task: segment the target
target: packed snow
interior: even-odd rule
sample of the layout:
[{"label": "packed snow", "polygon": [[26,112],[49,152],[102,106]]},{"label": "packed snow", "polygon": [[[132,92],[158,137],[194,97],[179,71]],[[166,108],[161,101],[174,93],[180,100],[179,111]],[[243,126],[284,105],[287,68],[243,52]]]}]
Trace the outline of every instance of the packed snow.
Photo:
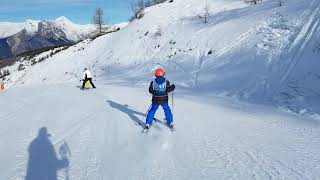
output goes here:
[{"label": "packed snow", "polygon": [[[154,123],[148,134],[141,133],[144,124],[145,114],[150,104],[150,97],[147,92],[146,88],[133,88],[95,82],[98,87],[96,90],[80,91],[75,84],[63,84],[59,85],[18,87],[11,89],[0,94],[1,118],[1,123],[0,136],[2,140],[0,144],[2,162],[0,166],[1,179],[20,180],[30,177],[38,177],[41,173],[41,166],[49,171],[58,172],[58,180],[69,179],[75,180],[80,179],[101,180],[110,179],[167,179],[171,180],[204,179],[316,179],[320,176],[319,171],[320,156],[319,151],[319,122],[295,115],[281,112],[272,108],[256,106],[199,95],[193,93],[189,95],[181,90],[176,91],[174,97],[174,121],[176,125],[176,131],[172,133],[163,121]],[[65,158],[70,162],[59,169],[53,165],[63,160],[64,153],[59,149],[64,148],[66,143],[71,153]],[[46,127],[50,135],[49,139],[37,134],[42,127]],[[162,119],[164,114],[159,110],[156,117]],[[41,155],[47,151],[56,151],[52,154]],[[38,160],[30,162],[30,156]],[[54,148],[46,145],[52,143]],[[53,160],[46,156],[54,156]]]},{"label": "packed snow", "polygon": [[[206,1],[190,0],[175,0],[171,3],[163,3],[146,9],[144,18],[135,20],[122,30],[99,37],[92,41],[86,40],[68,48],[39,63],[33,64],[25,64],[25,70],[15,71],[19,64],[12,65],[12,74],[5,78],[8,89],[0,93],[0,118],[5,126],[0,127],[0,148],[5,150],[0,156],[4,163],[0,163],[0,173],[4,179],[26,179],[41,173],[37,168],[30,175],[30,169],[43,164],[59,174],[57,179],[88,179],[92,180],[117,179],[289,179],[318,179],[320,166],[319,141],[320,85],[319,81],[320,31],[319,19],[320,15],[320,2],[316,0],[307,1],[299,0],[286,1],[280,8],[277,0],[270,0],[251,6],[238,0],[224,0],[209,1],[210,9],[210,16],[207,24],[200,18],[203,14]],[[162,122],[155,122],[147,135],[141,133],[151,98],[147,91],[148,86],[153,77],[154,69],[159,66],[166,68],[166,77],[177,86],[172,105],[177,132],[173,132]],[[89,68],[93,74],[97,90],[79,91],[84,68]],[[29,160],[29,156],[35,156],[49,148],[53,152],[51,161],[40,160],[35,164]],[[42,127],[46,127],[51,136],[47,137],[38,132]],[[41,146],[41,142],[54,145],[33,150],[34,144]],[[159,108],[157,118],[163,120],[163,114]],[[39,58],[51,52],[47,52],[34,58]]]}]

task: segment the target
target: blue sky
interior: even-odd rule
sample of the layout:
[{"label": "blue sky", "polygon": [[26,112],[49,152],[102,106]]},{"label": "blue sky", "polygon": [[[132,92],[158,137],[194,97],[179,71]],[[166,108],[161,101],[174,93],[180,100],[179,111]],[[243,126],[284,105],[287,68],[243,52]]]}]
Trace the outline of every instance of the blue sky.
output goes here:
[{"label": "blue sky", "polygon": [[84,24],[91,23],[96,7],[100,7],[104,9],[105,18],[108,23],[115,23],[127,21],[131,13],[131,9],[130,4],[131,0],[0,0],[0,21],[18,22],[22,22],[28,19],[35,19],[39,20],[46,19],[55,19],[61,16],[65,16],[72,21],[77,23]]}]

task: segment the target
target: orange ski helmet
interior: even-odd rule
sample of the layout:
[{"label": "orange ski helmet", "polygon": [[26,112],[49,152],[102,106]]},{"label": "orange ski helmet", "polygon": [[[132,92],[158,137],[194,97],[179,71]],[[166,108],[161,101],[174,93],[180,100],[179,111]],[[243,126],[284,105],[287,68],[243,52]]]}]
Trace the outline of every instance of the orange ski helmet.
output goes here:
[{"label": "orange ski helmet", "polygon": [[165,70],[162,68],[158,68],[157,70],[156,68],[155,75],[157,77],[161,77],[165,75]]}]

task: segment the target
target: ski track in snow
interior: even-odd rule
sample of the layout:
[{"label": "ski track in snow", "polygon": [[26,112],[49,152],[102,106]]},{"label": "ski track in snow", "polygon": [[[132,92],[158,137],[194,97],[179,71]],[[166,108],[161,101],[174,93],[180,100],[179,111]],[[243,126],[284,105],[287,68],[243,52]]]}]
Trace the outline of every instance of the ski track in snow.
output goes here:
[{"label": "ski track in snow", "polygon": [[[290,47],[289,51],[294,51],[291,58],[292,63],[290,63],[287,69],[281,79],[281,82],[287,80],[288,76],[293,72],[292,70],[298,63],[301,59],[301,54],[304,52],[311,35],[315,32],[314,31],[319,24],[319,18],[320,4],[316,1],[312,1],[310,6],[312,10],[311,9],[310,13],[305,15],[302,21],[303,22],[304,22],[302,27],[297,34],[297,36],[293,42],[293,47]],[[316,6],[313,8],[311,7]]]},{"label": "ski track in snow", "polygon": [[[145,99],[145,94],[141,89],[110,86],[100,86],[98,90],[80,91],[75,88],[64,88],[60,85],[57,89],[49,87],[49,92],[42,91],[40,87],[37,95],[27,90],[20,91],[20,96],[25,98],[15,103],[24,109],[20,109],[21,113],[26,113],[37,106],[41,111],[46,109],[43,103],[58,104],[64,106],[59,110],[55,125],[51,123],[52,119],[44,120],[41,116],[41,112],[33,112],[33,117],[39,117],[24,125],[26,130],[22,130],[17,139],[8,144],[8,148],[17,149],[16,153],[9,153],[15,157],[10,157],[14,163],[9,166],[10,170],[6,179],[15,180],[24,179],[28,158],[27,150],[28,145],[38,132],[31,131],[37,129],[40,124],[45,125],[52,134],[51,140],[54,145],[58,155],[59,146],[65,142],[69,144],[71,151],[69,171],[62,170],[58,172],[59,180],[68,178],[77,180],[132,179],[217,179],[315,179],[319,162],[318,153],[316,148],[318,143],[316,128],[305,124],[299,124],[297,120],[279,114],[259,119],[254,109],[249,113],[221,106],[218,101],[213,106],[176,97],[175,118],[177,131],[173,132],[161,122],[155,122],[147,134],[140,133],[142,127],[132,120],[127,113],[138,112],[149,106],[147,100],[139,103],[139,99]],[[1,117],[10,117],[12,123],[18,124],[25,119],[22,115],[0,112]],[[72,103],[72,99],[81,96],[88,102],[87,111],[83,111],[82,104],[77,102]],[[107,104],[106,99],[119,104],[119,110]],[[121,95],[129,90],[134,99],[127,99]],[[54,97],[63,92],[68,98],[66,99],[55,99]],[[67,110],[65,116],[60,116],[60,110]],[[144,116],[136,114],[137,118],[144,122]],[[33,99],[44,99],[33,105]],[[76,120],[70,121],[69,116],[76,112],[73,116]],[[302,125],[306,130],[295,130]],[[194,114],[186,114],[185,111],[190,112],[191,108]],[[164,115],[160,112],[155,116],[160,117]],[[11,89],[3,93],[10,95]],[[304,146],[309,146],[308,149],[300,149]],[[285,156],[290,153],[290,160]],[[308,140],[303,136],[312,137]],[[8,97],[0,94],[1,98]],[[129,106],[122,106],[122,104],[129,104]],[[7,137],[5,133],[1,137]],[[131,111],[120,108],[127,108]]]},{"label": "ski track in snow", "polygon": [[235,45],[238,45],[243,41],[247,39],[250,35],[252,33],[256,30],[254,29],[250,29],[250,30],[244,33],[234,40],[235,41],[228,44],[223,48],[216,53],[215,53],[213,57],[210,57],[200,70],[205,69],[203,68],[208,67],[208,65],[218,57],[229,51],[233,48],[237,46]]}]

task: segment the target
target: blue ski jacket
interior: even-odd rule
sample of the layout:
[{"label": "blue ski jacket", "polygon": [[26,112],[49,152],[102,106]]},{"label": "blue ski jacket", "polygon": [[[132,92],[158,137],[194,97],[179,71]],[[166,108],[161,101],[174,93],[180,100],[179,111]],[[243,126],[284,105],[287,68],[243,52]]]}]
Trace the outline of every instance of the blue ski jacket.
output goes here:
[{"label": "blue ski jacket", "polygon": [[[168,102],[168,93],[173,91],[175,90],[175,86],[174,84],[170,84],[170,82],[163,77],[158,77],[153,81],[151,82],[149,88],[149,92],[153,95],[152,99],[152,103],[156,103],[161,104]],[[157,88],[160,87],[162,88]]]}]

